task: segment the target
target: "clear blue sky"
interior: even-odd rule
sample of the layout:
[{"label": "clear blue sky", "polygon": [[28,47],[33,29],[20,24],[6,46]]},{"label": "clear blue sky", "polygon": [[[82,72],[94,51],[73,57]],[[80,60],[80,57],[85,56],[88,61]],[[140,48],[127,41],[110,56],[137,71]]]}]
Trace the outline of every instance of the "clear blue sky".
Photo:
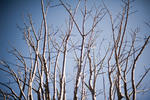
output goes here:
[{"label": "clear blue sky", "polygon": [[[23,25],[23,16],[26,16],[28,12],[29,13],[32,14],[33,18],[33,21],[36,23],[40,23],[40,21],[41,15],[38,14],[41,14],[40,1],[41,0],[0,0],[0,58],[3,58],[9,60],[8,57],[9,57],[7,51],[8,50],[10,49],[9,43],[14,46],[25,52],[25,49],[22,48],[25,46],[21,45],[25,42],[23,40],[22,42],[23,35],[17,28],[16,24],[21,25],[19,26]],[[150,0],[136,0],[133,5],[134,9],[138,11],[135,15],[131,16],[130,21],[131,28],[132,27],[139,27],[141,28],[141,32],[148,34],[150,34],[150,29],[148,29],[144,22],[150,22]],[[49,14],[48,20],[50,25],[51,24],[60,26],[63,24],[66,14],[62,9],[60,6],[59,8],[54,10],[55,9],[49,10],[48,16]],[[118,7],[120,6],[118,0],[104,0],[108,6],[114,13],[115,15],[115,11],[118,11],[119,9]],[[144,54],[141,59],[145,62],[145,65],[149,65],[150,68],[150,46],[149,44],[144,53]],[[145,82],[147,85],[150,81],[150,73],[149,76]],[[145,98],[141,100],[148,100],[149,97],[150,99],[150,95],[144,96]],[[106,30],[107,24],[103,23],[104,31]],[[142,66],[142,62],[138,64]],[[1,78],[4,76],[0,75],[0,79]],[[140,72],[141,68],[138,68],[139,70]]]}]

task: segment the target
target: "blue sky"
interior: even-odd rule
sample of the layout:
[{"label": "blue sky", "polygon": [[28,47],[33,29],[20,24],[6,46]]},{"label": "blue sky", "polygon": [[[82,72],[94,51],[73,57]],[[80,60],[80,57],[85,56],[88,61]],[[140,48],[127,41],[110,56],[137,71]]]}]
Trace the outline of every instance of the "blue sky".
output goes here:
[{"label": "blue sky", "polygon": [[[41,0],[0,0],[0,47],[0,58],[3,58],[9,60],[8,57],[12,57],[8,55],[7,51],[10,50],[10,44],[25,52],[24,45],[23,47],[24,41],[22,40],[23,38],[23,34],[17,29],[17,25],[21,26],[22,24],[23,26],[23,17],[27,15],[28,13],[32,14],[33,18],[33,21],[36,23],[37,27],[39,22],[40,24],[41,12],[40,3],[39,1]],[[136,14],[131,16],[130,19],[130,27],[141,27],[141,32],[143,32],[145,34],[150,35],[150,29],[146,26],[144,22],[150,22],[150,0],[136,0],[133,5],[133,9],[138,11],[136,13]],[[48,21],[50,25],[58,26],[62,26],[65,20],[66,13],[62,7],[60,7],[56,9],[50,9],[48,15]],[[118,0],[103,0],[107,3],[106,4],[113,13],[115,16],[115,12],[119,10],[120,10],[119,7],[120,6]],[[141,58],[145,63],[145,65],[149,65],[150,67],[150,61],[149,59],[150,55],[149,50],[150,52],[150,46],[149,44]],[[103,22],[105,23],[102,23],[104,30],[104,32],[107,27],[107,22]],[[147,77],[147,81],[144,82],[147,84],[150,82],[150,78]],[[145,100],[149,100],[146,98],[150,98],[148,94],[146,97],[145,95]],[[138,70],[140,73],[141,68],[138,68],[137,72]],[[140,62],[139,65],[142,65],[142,62]],[[4,76],[0,75],[0,79],[1,78]]]},{"label": "blue sky", "polygon": [[[7,55],[6,49],[10,48],[9,47],[8,44],[9,42],[15,44],[13,43],[17,43],[18,46],[18,42],[16,41],[20,41],[22,38],[21,33],[17,28],[17,24],[19,25],[23,25],[23,17],[27,15],[29,13],[31,13],[33,17],[33,21],[37,21],[35,23],[42,17],[38,15],[41,13],[40,3],[39,0],[1,0],[0,3],[0,14],[1,12],[0,21],[0,46],[1,44],[2,48],[0,48],[0,53],[2,56],[6,53]],[[136,0],[134,3],[134,9],[138,11],[136,14],[136,16],[131,16],[131,20],[133,21],[133,25],[142,26],[144,25],[144,22],[150,21],[150,5],[149,7],[150,1],[148,0]],[[50,18],[47,18],[50,20],[50,24],[54,24],[55,26],[56,22],[60,27],[62,25],[62,16],[63,16],[65,16],[65,13],[63,13],[61,8],[58,8],[56,11],[56,8],[54,12],[54,10],[50,10],[49,12]],[[117,11],[121,9],[118,9],[119,4],[117,1],[119,0],[105,0],[106,2],[106,3],[110,9],[110,10],[113,9],[113,11]],[[57,16],[58,12],[59,13],[63,14],[61,16]],[[146,25],[143,27],[142,28],[146,27]],[[147,33],[149,31],[148,29]],[[132,20],[133,18],[134,20]]]}]

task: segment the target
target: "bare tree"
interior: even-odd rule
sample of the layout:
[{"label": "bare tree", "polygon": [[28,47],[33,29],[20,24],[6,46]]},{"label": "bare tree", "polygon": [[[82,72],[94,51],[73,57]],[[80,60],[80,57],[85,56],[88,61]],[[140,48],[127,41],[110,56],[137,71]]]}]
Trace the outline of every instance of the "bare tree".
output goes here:
[{"label": "bare tree", "polygon": [[[45,100],[68,100],[67,94],[71,94],[68,91],[68,87],[72,89],[72,100],[77,100],[79,99],[84,100],[89,99],[96,100],[97,96],[102,96],[106,100],[112,100],[116,99],[120,100],[124,98],[128,100],[132,99],[136,100],[136,94],[140,92],[139,87],[145,77],[150,69],[148,67],[143,75],[139,80],[135,80],[135,75],[136,65],[140,57],[143,53],[145,48],[148,45],[150,38],[148,35],[138,48],[137,43],[139,42],[137,37],[139,30],[137,27],[135,30],[128,30],[127,25],[128,27],[129,16],[132,12],[131,11],[131,5],[133,1],[127,0],[122,0],[122,6],[121,10],[115,19],[104,2],[104,1],[99,4],[94,0],[90,7],[87,0],[78,0],[75,4],[75,6],[73,6],[66,1],[59,0],[59,4],[53,6],[49,0],[46,4],[41,0],[41,5],[42,17],[41,24],[37,31],[32,19],[32,15],[27,15],[28,21],[24,23],[24,27],[18,27],[23,33],[25,41],[27,45],[28,51],[23,55],[19,50],[12,46],[12,50],[10,52],[16,59],[16,63],[12,63],[1,59],[0,62],[0,71],[2,71],[9,75],[10,81],[6,82],[0,82],[0,85],[6,89],[0,88],[0,94],[4,99],[34,100],[32,99]],[[65,24],[65,30],[60,27],[56,29],[57,30],[48,27],[47,16],[48,18],[48,9],[60,7],[61,5],[64,9],[68,15],[67,20]],[[103,37],[97,35],[101,34],[100,28],[101,21],[109,16],[111,28],[111,38],[107,44]],[[67,73],[69,67],[77,71],[70,71],[74,73],[71,81],[70,83]],[[73,58],[72,65],[68,66],[69,58]],[[11,85],[17,85],[17,89],[16,89]],[[79,15],[81,17],[79,22],[78,19]],[[105,86],[109,83],[109,88]],[[104,44],[106,48],[103,49]],[[149,26],[149,23],[145,23]],[[142,91],[148,91],[148,89]],[[102,85],[102,88],[99,86]]]},{"label": "bare tree", "polygon": [[[127,0],[126,1],[122,1],[124,5],[122,8],[121,14],[120,12],[119,15],[120,18],[116,18],[116,20],[119,20],[117,24],[113,21],[112,15],[110,11],[108,9],[104,3],[104,5],[107,11],[110,18],[112,30],[112,35],[113,45],[108,61],[108,74],[110,86],[109,95],[109,99],[111,100],[117,95],[118,100],[120,100],[125,97],[128,100],[129,100],[132,98],[134,100],[136,100],[136,96],[137,90],[136,90],[141,82],[148,72],[149,71],[149,67],[146,71],[143,75],[143,76],[136,85],[135,80],[135,74],[136,64],[144,49],[148,43],[150,36],[148,36],[142,45],[137,48],[136,45],[137,33],[138,35],[139,30],[137,27],[135,30],[131,30],[131,38],[130,40],[128,39],[129,37],[127,30],[127,29],[129,14],[131,11],[130,6],[131,8],[131,3],[134,1]],[[114,64],[110,64],[110,60],[113,60],[114,57],[115,62]],[[130,81],[132,85],[132,89],[130,91],[129,87]],[[117,94],[114,92],[117,91]],[[124,90],[124,92],[121,91]],[[129,78],[130,77],[132,78]]]}]

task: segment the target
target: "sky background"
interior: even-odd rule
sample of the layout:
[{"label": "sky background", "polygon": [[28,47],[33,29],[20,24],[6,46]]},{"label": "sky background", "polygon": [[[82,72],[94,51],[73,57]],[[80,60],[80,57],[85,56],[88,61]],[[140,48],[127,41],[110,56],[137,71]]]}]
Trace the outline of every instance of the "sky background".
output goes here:
[{"label": "sky background", "polygon": [[[0,58],[8,60],[12,59],[10,58],[12,57],[8,55],[8,50],[10,50],[10,45],[12,45],[16,47],[23,52],[27,51],[24,48],[23,34],[17,29],[17,25],[22,26],[24,17],[25,16],[29,13],[30,15],[31,13],[33,17],[33,21],[38,24],[41,20],[41,9],[39,0],[0,0]],[[138,11],[136,13],[136,14],[130,17],[129,21],[130,25],[130,27],[140,27],[142,32],[145,34],[150,35],[150,29],[146,26],[144,22],[150,22],[150,0],[136,0],[133,5],[133,9]],[[62,11],[62,7],[58,7],[57,9],[50,9],[48,15],[48,21],[50,25],[54,25],[59,26],[63,25],[64,20],[66,15],[66,12],[64,12],[64,8]],[[120,6],[118,0],[104,0],[106,4],[113,13],[114,15],[116,14],[115,12],[119,10],[120,10],[119,7]],[[140,58],[145,62],[144,65],[149,65],[150,67],[150,45],[148,45],[142,57]],[[142,98],[142,100],[148,100],[149,97],[150,99],[150,93],[148,96],[148,94],[143,97],[139,97],[139,100]],[[145,81],[144,80],[145,84],[149,84],[150,80],[150,74],[149,74]],[[104,22],[103,25],[104,31],[107,27],[107,22]],[[4,77],[1,73],[0,78],[1,81]],[[138,68],[137,72],[141,70],[141,68]],[[141,65],[144,63],[140,62],[139,65]],[[72,4],[74,1],[75,0],[72,0]]]}]

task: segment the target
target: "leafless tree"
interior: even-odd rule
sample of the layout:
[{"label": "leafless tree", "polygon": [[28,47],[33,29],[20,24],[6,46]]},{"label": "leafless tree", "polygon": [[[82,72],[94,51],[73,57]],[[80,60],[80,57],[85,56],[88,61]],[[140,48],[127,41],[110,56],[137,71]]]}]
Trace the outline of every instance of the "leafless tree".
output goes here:
[{"label": "leafless tree", "polygon": [[[46,4],[41,0],[42,22],[37,31],[32,19],[32,15],[27,15],[28,21],[24,23],[24,27],[18,27],[23,33],[25,41],[27,45],[28,51],[24,54],[13,46],[10,52],[16,59],[16,63],[12,63],[1,59],[0,62],[0,71],[5,72],[8,76],[10,80],[7,82],[0,82],[0,85],[5,87],[0,89],[0,94],[4,100],[7,99],[32,100],[36,99],[41,100],[68,100],[67,94],[70,94],[67,87],[71,88],[73,96],[69,96],[74,100],[78,100],[79,99],[84,100],[89,99],[96,100],[97,96],[102,96],[106,100],[112,100],[116,99],[120,100],[124,98],[128,100],[132,99],[136,100],[136,94],[140,92],[146,91],[150,90],[148,88],[144,90],[140,91],[139,87],[145,77],[150,69],[148,67],[143,75],[139,80],[135,80],[135,75],[136,65],[140,57],[143,53],[145,48],[148,44],[150,39],[150,36],[147,36],[143,42],[140,41],[140,46],[137,47],[139,29],[137,28],[134,30],[128,30],[127,25],[128,27],[129,16],[132,12],[131,11],[131,5],[133,1],[127,0],[122,0],[122,6],[121,10],[118,15],[114,18],[104,1],[99,4],[94,0],[90,7],[87,0],[77,0],[74,7],[66,1],[59,0],[59,4],[53,6],[49,0]],[[61,5],[64,9],[68,15],[67,20],[65,24],[65,29],[62,29],[61,27],[54,30],[48,26],[47,18],[48,16],[48,9],[60,7]],[[111,37],[106,45],[105,40],[102,36],[97,36],[101,33],[100,29],[100,25],[102,21],[106,16],[109,17],[109,21],[111,26],[110,31],[111,29]],[[73,70],[75,69],[76,71],[70,71],[74,73],[70,82],[68,75],[66,75],[67,70],[69,67]],[[68,62],[71,62],[70,58],[73,58],[72,65],[68,66]],[[80,15],[80,21],[77,20]],[[12,87],[17,84],[16,88]],[[69,87],[68,83],[72,83]],[[99,88],[101,84],[103,88]],[[104,44],[106,48],[103,49]],[[109,83],[108,87],[105,86]],[[149,23],[145,23],[149,26]]]}]

